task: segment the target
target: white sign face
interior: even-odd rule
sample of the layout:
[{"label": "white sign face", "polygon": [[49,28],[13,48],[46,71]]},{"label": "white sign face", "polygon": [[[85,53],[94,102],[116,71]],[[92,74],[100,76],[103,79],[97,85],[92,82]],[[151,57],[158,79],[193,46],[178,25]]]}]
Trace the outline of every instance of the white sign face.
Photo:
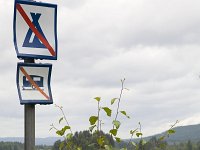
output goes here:
[{"label": "white sign face", "polygon": [[16,0],[15,2],[14,23],[14,43],[18,58],[27,58],[46,59],[57,59],[57,5],[50,4],[37,2],[30,2],[26,1]]},{"label": "white sign face", "polygon": [[50,81],[52,66],[51,64],[32,64],[18,63],[17,70],[17,84],[20,101],[21,104],[51,104],[53,103],[50,86]]}]

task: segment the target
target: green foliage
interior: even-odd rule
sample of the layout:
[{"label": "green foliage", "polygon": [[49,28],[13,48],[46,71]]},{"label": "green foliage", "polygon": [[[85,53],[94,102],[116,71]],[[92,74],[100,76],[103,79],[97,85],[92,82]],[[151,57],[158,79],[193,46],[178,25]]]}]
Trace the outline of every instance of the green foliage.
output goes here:
[{"label": "green foliage", "polygon": [[69,130],[70,128],[70,126],[66,126],[64,127],[60,130],[56,131],[57,135],[62,136],[65,134],[66,130]]},{"label": "green foliage", "polygon": [[113,121],[113,125],[114,125],[116,129],[120,129],[119,128],[121,124],[120,121],[115,120]]},{"label": "green foliage", "polygon": [[[88,131],[82,131],[80,132],[75,132],[75,133],[72,137],[72,138],[66,141],[60,142],[62,141],[57,141],[54,145],[53,147],[57,147],[58,148],[54,150],[69,150],[67,149],[76,150],[94,150],[105,149],[105,145],[114,146],[114,141],[112,137],[111,138],[109,134],[105,134],[105,133],[101,131],[98,133],[92,133]],[[60,148],[56,145],[62,145],[61,149],[58,149]],[[69,146],[70,144],[70,147],[66,147]]]},{"label": "green foliage", "polygon": [[94,126],[89,127],[89,131],[92,132],[93,132],[93,130],[96,126],[97,125],[92,125]]},{"label": "green foliage", "polygon": [[64,118],[65,117],[63,117],[62,116],[59,120],[59,125]]},{"label": "green foliage", "polygon": [[59,150],[62,150],[65,146],[65,141],[64,141],[62,142],[61,142],[59,146]]},{"label": "green foliage", "polygon": [[[102,100],[101,97],[95,97],[94,99],[96,100],[97,104],[97,114],[89,117],[89,122],[91,126],[89,127],[89,131],[77,132],[74,135],[73,133],[70,126],[68,122],[61,106],[56,105],[61,111],[63,116],[58,120],[59,124],[63,123],[63,121],[65,121],[67,125],[66,125],[60,130],[58,130],[52,123],[50,131],[52,129],[56,130],[56,134],[60,136],[63,136],[65,140],[61,142],[60,140],[59,145],[59,150],[115,150],[114,146],[114,142],[113,138],[115,139],[116,143],[123,145],[122,146],[120,150],[146,150],[146,147],[150,147],[158,149],[158,148],[162,148],[162,149],[166,148],[166,144],[163,140],[170,135],[175,133],[175,130],[173,128],[176,124],[177,122],[173,125],[171,127],[166,133],[166,134],[158,139],[153,139],[149,142],[146,142],[143,138],[142,127],[140,121],[139,124],[139,128],[130,131],[131,138],[130,138],[129,142],[124,144],[124,143],[119,136],[118,132],[123,124],[119,121],[118,116],[120,114],[125,117],[129,119],[130,119],[130,117],[125,110],[120,110],[123,92],[128,89],[124,87],[124,86],[125,79],[121,80],[121,88],[119,96],[119,98],[112,98],[111,101],[111,106],[117,106],[113,109],[112,109],[106,106],[105,107],[101,107]],[[106,115],[110,118],[111,122],[111,127],[109,131],[109,134],[105,134],[102,130],[102,121],[100,117],[101,117],[101,110],[106,113]],[[133,136],[140,138],[139,144],[132,141],[133,137]],[[116,112],[114,116],[113,112]],[[57,144],[59,143],[54,143]],[[147,149],[150,150],[152,149]]]},{"label": "green foliage", "polygon": [[111,129],[110,132],[113,136],[116,136],[118,131],[117,129]]},{"label": "green foliage", "polygon": [[139,132],[137,132],[136,135],[138,137],[142,136],[143,134]]},{"label": "green foliage", "polygon": [[131,117],[127,115],[126,111],[120,111],[120,113],[124,115],[128,118],[129,118]]},{"label": "green foliage", "polygon": [[117,137],[115,137],[116,142],[120,143],[121,142],[121,138]]},{"label": "green foliage", "polygon": [[94,99],[98,101],[99,102],[100,102],[101,98],[102,97],[95,97]]},{"label": "green foliage", "polygon": [[106,107],[102,107],[102,109],[106,112],[107,116],[111,117],[112,110],[110,108]]},{"label": "green foliage", "polygon": [[139,129],[134,129],[136,130],[130,130],[130,134],[133,136],[137,131]]},{"label": "green foliage", "polygon": [[90,124],[91,125],[93,125],[97,122],[98,118],[97,116],[92,116],[89,118]]},{"label": "green foliage", "polygon": [[66,136],[66,139],[69,140],[73,137],[73,134],[72,133],[68,133]]},{"label": "green foliage", "polygon": [[117,99],[118,101],[118,98],[115,98],[111,99],[111,105],[113,105],[114,104]]},{"label": "green foliage", "polygon": [[174,134],[175,132],[175,130],[171,129],[169,131],[168,129],[168,134]]}]

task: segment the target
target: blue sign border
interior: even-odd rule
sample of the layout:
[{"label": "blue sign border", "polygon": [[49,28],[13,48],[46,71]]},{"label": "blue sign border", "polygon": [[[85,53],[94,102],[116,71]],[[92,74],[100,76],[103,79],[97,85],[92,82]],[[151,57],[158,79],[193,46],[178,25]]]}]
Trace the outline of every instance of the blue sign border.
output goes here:
[{"label": "blue sign border", "polygon": [[[19,97],[20,101],[20,103],[21,105],[26,104],[53,104],[53,100],[52,96],[50,83],[51,79],[52,65],[53,64],[43,64],[27,63],[23,63],[19,62],[21,63],[17,63],[17,70],[16,81],[18,92]],[[21,66],[24,67],[42,67],[49,68],[48,81],[47,79],[48,88],[48,92],[50,100],[23,100],[21,95],[19,83],[19,71]]]},{"label": "blue sign border", "polygon": [[[17,55],[17,57],[22,59],[26,58],[43,59],[53,60],[57,60],[57,51],[58,47],[57,32],[57,5],[55,4],[46,3],[36,2],[27,1],[19,0],[15,0],[14,9],[14,14],[13,29],[14,37],[13,35],[14,44]],[[56,55],[54,56],[41,55],[29,54],[19,53],[19,50],[17,45],[16,28],[16,5],[17,3],[21,4],[25,4],[29,5],[38,6],[48,7],[55,8],[54,24],[55,28],[54,27],[55,39],[55,51]]]}]

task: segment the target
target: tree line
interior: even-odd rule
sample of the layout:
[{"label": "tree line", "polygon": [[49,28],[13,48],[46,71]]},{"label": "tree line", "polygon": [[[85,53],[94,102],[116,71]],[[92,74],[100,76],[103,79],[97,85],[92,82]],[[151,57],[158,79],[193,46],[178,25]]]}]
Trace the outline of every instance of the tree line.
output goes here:
[{"label": "tree line", "polygon": [[[150,140],[143,143],[145,141],[140,140],[139,142],[135,142],[135,145],[129,144],[128,146],[128,142],[123,140],[119,143],[114,141],[111,136],[102,132],[101,131],[102,136],[106,136],[106,142],[108,145],[112,145],[112,150],[122,150],[125,146],[127,150],[200,150],[200,141],[198,142],[193,142],[189,140],[189,141],[178,143],[168,143],[165,141],[159,140],[158,138],[154,137],[153,136]],[[73,147],[72,150],[77,150],[79,146],[80,150],[100,150],[97,143],[97,137],[92,135],[89,131],[82,131],[80,132],[76,132],[71,141],[69,141],[71,146],[72,145],[76,146],[77,147]],[[63,141],[59,140],[55,142],[52,148],[52,150],[59,150],[60,145],[62,142]],[[60,150],[67,150],[70,148],[65,147],[64,149],[64,147]],[[94,144],[89,144],[89,143],[93,143]]]},{"label": "tree line", "polygon": [[[23,143],[15,142],[0,142],[0,150],[24,150],[24,144]],[[52,146],[51,146],[39,145],[41,146],[36,146],[36,149],[34,150],[51,150],[52,148]]]}]

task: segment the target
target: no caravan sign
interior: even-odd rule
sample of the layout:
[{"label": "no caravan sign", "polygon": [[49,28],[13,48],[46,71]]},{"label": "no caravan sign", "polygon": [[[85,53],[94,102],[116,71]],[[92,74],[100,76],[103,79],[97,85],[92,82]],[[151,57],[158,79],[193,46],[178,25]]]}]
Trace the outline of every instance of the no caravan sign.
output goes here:
[{"label": "no caravan sign", "polygon": [[25,63],[18,63],[17,68],[17,83],[18,93],[21,105],[22,104],[52,104],[53,102],[52,96],[50,83],[51,77],[52,65],[50,64],[37,64],[29,63],[31,64]]}]

